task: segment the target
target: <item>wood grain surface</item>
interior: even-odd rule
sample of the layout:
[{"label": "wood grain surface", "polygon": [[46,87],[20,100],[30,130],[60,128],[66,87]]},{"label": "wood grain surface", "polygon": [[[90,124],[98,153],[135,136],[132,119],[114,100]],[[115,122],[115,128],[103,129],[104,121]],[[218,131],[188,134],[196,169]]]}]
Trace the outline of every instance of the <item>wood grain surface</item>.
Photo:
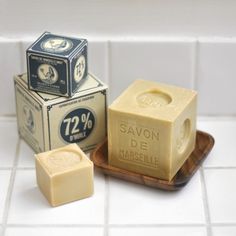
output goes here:
[{"label": "wood grain surface", "polygon": [[108,165],[108,150],[107,139],[97,146],[91,154],[91,159],[96,167],[100,169],[105,174],[109,175],[128,181],[148,186],[165,190],[177,190],[182,188],[186,185],[205,159],[213,147],[214,145],[214,138],[210,134],[201,131],[197,131],[196,142],[195,148],[189,157],[171,181],[164,180],[144,175],[132,172],[111,166]]}]

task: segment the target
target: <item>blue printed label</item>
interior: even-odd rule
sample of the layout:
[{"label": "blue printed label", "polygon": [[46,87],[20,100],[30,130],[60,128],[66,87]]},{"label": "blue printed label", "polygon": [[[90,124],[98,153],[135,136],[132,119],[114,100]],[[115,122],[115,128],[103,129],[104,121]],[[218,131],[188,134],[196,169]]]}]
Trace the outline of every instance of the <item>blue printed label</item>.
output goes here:
[{"label": "blue printed label", "polygon": [[55,53],[60,53],[65,52],[69,50],[73,47],[73,44],[71,40],[63,38],[56,37],[52,37],[47,39],[41,43],[41,48],[46,51],[48,52]]},{"label": "blue printed label", "polygon": [[81,55],[77,60],[75,65],[74,72],[74,79],[76,83],[79,83],[84,76],[85,71],[86,67],[86,60],[84,55]]},{"label": "blue printed label", "polygon": [[92,132],[95,125],[95,117],[92,111],[88,109],[84,108],[79,108],[77,109],[72,111],[65,116],[61,123],[60,130],[60,134],[63,139],[64,140],[69,143],[80,142],[88,137]]},{"label": "blue printed label", "polygon": [[84,39],[72,38],[46,33],[32,46],[31,50],[43,53],[54,55],[67,56],[71,54],[75,48],[82,46],[82,45],[85,41]]},{"label": "blue printed label", "polygon": [[30,74],[29,79],[30,87],[34,90],[55,94],[65,94],[68,92],[67,89],[67,66],[66,61],[52,58],[44,57],[40,55],[33,55],[33,54],[29,56],[29,70]]},{"label": "blue printed label", "polygon": [[37,72],[39,79],[43,82],[47,84],[54,84],[58,79],[58,74],[56,69],[51,65],[45,64],[41,64],[38,68]]},{"label": "blue printed label", "polygon": [[71,70],[72,78],[72,92],[75,92],[83,81],[87,76],[88,71],[87,60],[87,45],[85,45],[84,48],[75,55],[72,60],[72,72]]}]

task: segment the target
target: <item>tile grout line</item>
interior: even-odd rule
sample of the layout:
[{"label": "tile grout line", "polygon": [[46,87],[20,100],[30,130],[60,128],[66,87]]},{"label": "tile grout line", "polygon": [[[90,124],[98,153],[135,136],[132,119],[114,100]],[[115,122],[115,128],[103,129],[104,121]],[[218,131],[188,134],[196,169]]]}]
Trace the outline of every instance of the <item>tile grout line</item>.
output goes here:
[{"label": "tile grout line", "polygon": [[[183,223],[166,223],[168,224],[162,223],[158,223],[160,224],[110,224],[109,227],[118,228],[140,228],[159,227],[187,227],[191,228],[192,227],[203,227],[207,225],[203,223],[191,223],[187,224]],[[7,227],[18,228],[48,228],[52,227],[52,228],[56,227],[61,228],[65,227],[66,228],[70,228],[82,227],[86,228],[87,227],[91,227],[95,228],[104,227],[104,225],[102,224],[8,224]],[[236,226],[236,223],[213,223],[212,226],[221,226],[223,227]]]},{"label": "tile grout line", "polygon": [[235,115],[231,115],[225,116],[227,115],[201,115],[201,114],[197,116],[197,121],[200,122],[218,121],[219,122],[234,122],[236,121],[236,117]]},{"label": "tile grout line", "polygon": [[[227,115],[229,116],[223,115],[199,115],[197,117],[199,122],[200,121],[204,122],[211,121],[220,121],[224,122],[232,121],[236,121],[236,115]],[[12,122],[16,122],[17,117],[16,116],[15,112],[14,114],[0,114],[0,122],[7,122],[5,121]],[[109,68],[113,67],[111,65],[109,66],[110,63],[108,61],[107,64],[108,69],[106,77],[108,77],[108,84],[110,88],[110,81],[109,81],[111,78],[111,70]],[[109,58],[112,57],[108,55]],[[111,53],[106,53],[109,54]],[[107,59],[109,60],[111,59]]]},{"label": "tile grout line", "polygon": [[208,170],[213,170],[228,169],[236,169],[236,166],[215,166],[217,167],[212,166],[214,167],[208,166],[204,167],[203,168],[203,169]]},{"label": "tile grout line", "polygon": [[[63,227],[68,228],[85,227],[83,228],[90,227],[94,227],[94,228],[98,227],[102,227],[105,225],[101,224],[8,224],[7,227],[18,228],[55,228],[53,227],[63,228]],[[187,224],[173,224],[167,223],[169,224],[162,223],[164,224],[112,224],[108,225],[111,227],[118,228],[140,228],[159,227],[190,227],[188,228],[195,227],[203,227],[206,225],[204,224],[199,223],[193,224],[195,223]],[[236,226],[236,224],[220,224],[216,224],[216,226]]]},{"label": "tile grout line", "polygon": [[236,222],[234,223],[213,223],[210,225],[214,226],[223,227],[228,227],[232,226],[236,227]]},{"label": "tile grout line", "polygon": [[13,170],[15,168],[17,170],[33,170],[36,168],[32,167],[0,167],[0,170]]},{"label": "tile grout line", "polygon": [[105,197],[104,202],[105,200],[104,205],[104,236],[108,236],[109,234],[109,191],[110,193],[109,188],[109,176],[105,175]]},{"label": "tile grout line", "polygon": [[[213,169],[211,170],[227,169],[236,169],[236,166],[206,166],[204,167],[205,166],[201,167],[205,170],[209,170]],[[19,166],[14,168],[18,169],[16,170],[33,170],[36,168],[32,166]],[[14,167],[13,167],[7,166],[9,167],[0,167],[0,170],[12,170]]]},{"label": "tile grout line", "polygon": [[27,170],[25,171],[30,170],[35,170],[35,167],[18,167],[15,169],[20,170]]},{"label": "tile grout line", "polygon": [[21,40],[19,41],[20,45],[19,43],[20,53],[21,61],[20,65],[22,74],[24,70],[24,62],[26,59],[26,51],[23,51],[24,47],[23,44],[25,41],[26,40]]},{"label": "tile grout line", "polygon": [[[206,224],[200,223],[192,223],[188,224],[182,223],[166,223],[168,224],[163,223],[157,224],[159,223],[155,224],[110,224],[109,227],[114,228],[148,228],[157,227],[164,228],[168,227],[177,228],[185,227],[189,228],[196,227],[202,227],[206,226]],[[89,228],[87,227],[94,228],[98,228],[105,227],[105,225],[101,224],[8,224],[7,227],[10,228]],[[219,226],[223,227],[236,226],[236,223],[214,223],[213,226]]]},{"label": "tile grout line", "polygon": [[192,88],[195,90],[197,90],[198,73],[199,57],[199,42],[197,38],[196,38],[194,46],[193,64],[193,68],[192,81]]},{"label": "tile grout line", "polygon": [[106,54],[105,67],[105,80],[108,86],[108,90],[110,87],[110,80],[109,82],[110,76],[110,45],[108,40],[104,41],[106,42],[106,52],[105,50]]},{"label": "tile grout line", "polygon": [[212,232],[211,223],[210,213],[208,201],[207,190],[205,179],[204,172],[204,170],[201,166],[200,168],[200,174],[202,190],[202,194],[204,209],[205,218],[206,224],[207,236],[212,236]]},{"label": "tile grout line", "polygon": [[12,167],[0,167],[0,170],[12,170],[14,168]]},{"label": "tile grout line", "polygon": [[[208,166],[204,167],[203,165],[202,169],[207,170],[227,170],[234,169],[232,170],[236,169],[236,166]],[[19,166],[17,167],[0,167],[0,170],[13,170],[11,169],[16,168],[16,170],[33,170],[36,168],[32,166],[33,167],[28,166],[30,167],[24,166]]]},{"label": "tile grout line", "polygon": [[14,162],[13,167],[11,173],[9,184],[7,192],[7,196],[6,197],[4,211],[3,216],[2,231],[2,235],[4,236],[7,226],[8,217],[10,206],[11,199],[13,190],[13,188],[15,180],[16,173],[18,160],[19,159],[20,143],[20,139],[18,138],[15,154]]},{"label": "tile grout line", "polygon": [[[177,35],[179,36],[169,35],[145,35],[141,34],[135,35],[129,34],[131,35],[111,35],[107,34],[104,36],[105,35],[100,35],[100,36],[92,34],[92,35],[87,34],[86,36],[89,41],[104,41],[104,37],[108,38],[113,41],[118,41],[125,42],[129,41],[140,42],[146,41],[145,42],[176,42],[192,42],[193,40],[196,36],[192,35],[183,36]],[[36,36],[37,38],[37,34],[32,34],[24,35],[26,34],[17,35],[7,34],[1,35],[0,33],[0,42],[11,42],[28,41],[34,41]],[[197,37],[202,40],[200,41],[207,42],[222,42],[231,43],[235,42],[236,38],[235,36],[214,36],[208,35],[206,36],[201,36]]]},{"label": "tile grout line", "polygon": [[165,224],[166,223],[158,223],[156,224],[111,224],[108,226],[115,228],[143,228],[160,227],[191,227],[202,227],[207,226],[203,223],[195,223],[197,224],[192,223],[188,224],[180,223],[173,224],[169,223]]},{"label": "tile grout line", "polygon": [[100,228],[104,226],[103,224],[8,224],[7,227],[16,228],[83,228],[89,227],[94,228]]},{"label": "tile grout line", "polygon": [[[112,80],[111,76],[112,72],[111,53],[111,41],[109,40],[107,40],[107,53],[106,68],[106,72],[108,87],[108,93],[107,106],[108,104],[108,107],[111,102],[111,93],[112,91],[110,90],[112,82]],[[109,223],[109,178],[106,174],[105,176],[105,187],[104,212],[104,236],[108,236],[109,234],[108,221]]]},{"label": "tile grout line", "polygon": [[111,59],[112,55],[111,46],[111,42],[109,39],[107,42],[107,68],[108,84],[109,91],[108,94],[108,106],[111,102],[112,92],[111,88],[112,88],[111,84],[112,86],[112,66]]},{"label": "tile grout line", "polygon": [[7,114],[4,115],[2,113],[0,116],[0,122],[16,122],[16,115],[14,114],[10,115],[12,114],[5,115]]},{"label": "tile grout line", "polygon": [[[132,227],[136,228],[140,228],[145,227],[143,228],[154,227],[199,227],[203,227],[207,225],[203,223],[188,223],[190,224],[184,223],[158,223],[156,224],[109,224],[109,227],[120,228],[132,228]],[[42,227],[40,228],[60,227],[58,228],[69,227],[102,227],[105,225],[101,224],[7,224],[7,227],[26,227],[33,228],[33,227],[37,228]],[[235,224],[223,223],[217,223],[219,224],[214,224],[214,226],[236,226],[236,222]]]}]

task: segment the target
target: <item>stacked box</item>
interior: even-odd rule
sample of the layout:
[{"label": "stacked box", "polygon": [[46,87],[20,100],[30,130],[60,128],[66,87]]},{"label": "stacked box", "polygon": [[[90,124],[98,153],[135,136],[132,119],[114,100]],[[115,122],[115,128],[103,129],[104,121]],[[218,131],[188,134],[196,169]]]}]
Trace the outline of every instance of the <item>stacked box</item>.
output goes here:
[{"label": "stacked box", "polygon": [[19,134],[35,151],[37,153],[61,147],[70,143],[77,143],[83,151],[88,151],[92,149],[106,137],[106,102],[107,86],[94,76],[89,74],[86,82],[81,85],[73,97],[69,98],[33,91],[28,89],[27,74],[15,76],[15,90],[18,127]]},{"label": "stacked box", "polygon": [[106,103],[107,86],[95,77],[94,75],[88,74],[87,55],[87,39],[67,37],[45,32],[26,50],[27,68],[27,74],[18,75],[14,77],[15,85],[15,90],[17,117],[19,135],[38,153],[61,147],[71,143],[77,143],[83,151],[87,151],[91,150],[106,137]]},{"label": "stacked box", "polygon": [[29,83],[29,89],[31,90],[63,96],[68,97],[72,96],[82,84],[87,77],[88,70],[87,61],[87,39],[74,38],[56,35],[46,32],[38,38],[27,50],[27,63]]}]

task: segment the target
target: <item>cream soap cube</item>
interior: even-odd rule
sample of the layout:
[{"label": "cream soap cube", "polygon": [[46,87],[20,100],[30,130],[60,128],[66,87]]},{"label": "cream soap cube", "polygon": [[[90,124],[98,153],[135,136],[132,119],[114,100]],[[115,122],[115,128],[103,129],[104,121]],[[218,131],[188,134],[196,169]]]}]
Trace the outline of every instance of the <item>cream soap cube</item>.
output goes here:
[{"label": "cream soap cube", "polygon": [[110,106],[108,110],[108,152],[109,156],[108,161],[110,165],[142,174],[168,180],[171,180],[194,149],[196,136],[196,111],[197,95],[196,91],[154,82],[142,80],[137,80],[126,89]]},{"label": "cream soap cube", "polygon": [[36,159],[36,167],[37,183],[40,189],[47,199],[52,206],[56,206],[91,196],[93,193],[93,164],[87,157],[77,144],[71,144],[64,147],[56,149],[46,152],[35,155]]}]

